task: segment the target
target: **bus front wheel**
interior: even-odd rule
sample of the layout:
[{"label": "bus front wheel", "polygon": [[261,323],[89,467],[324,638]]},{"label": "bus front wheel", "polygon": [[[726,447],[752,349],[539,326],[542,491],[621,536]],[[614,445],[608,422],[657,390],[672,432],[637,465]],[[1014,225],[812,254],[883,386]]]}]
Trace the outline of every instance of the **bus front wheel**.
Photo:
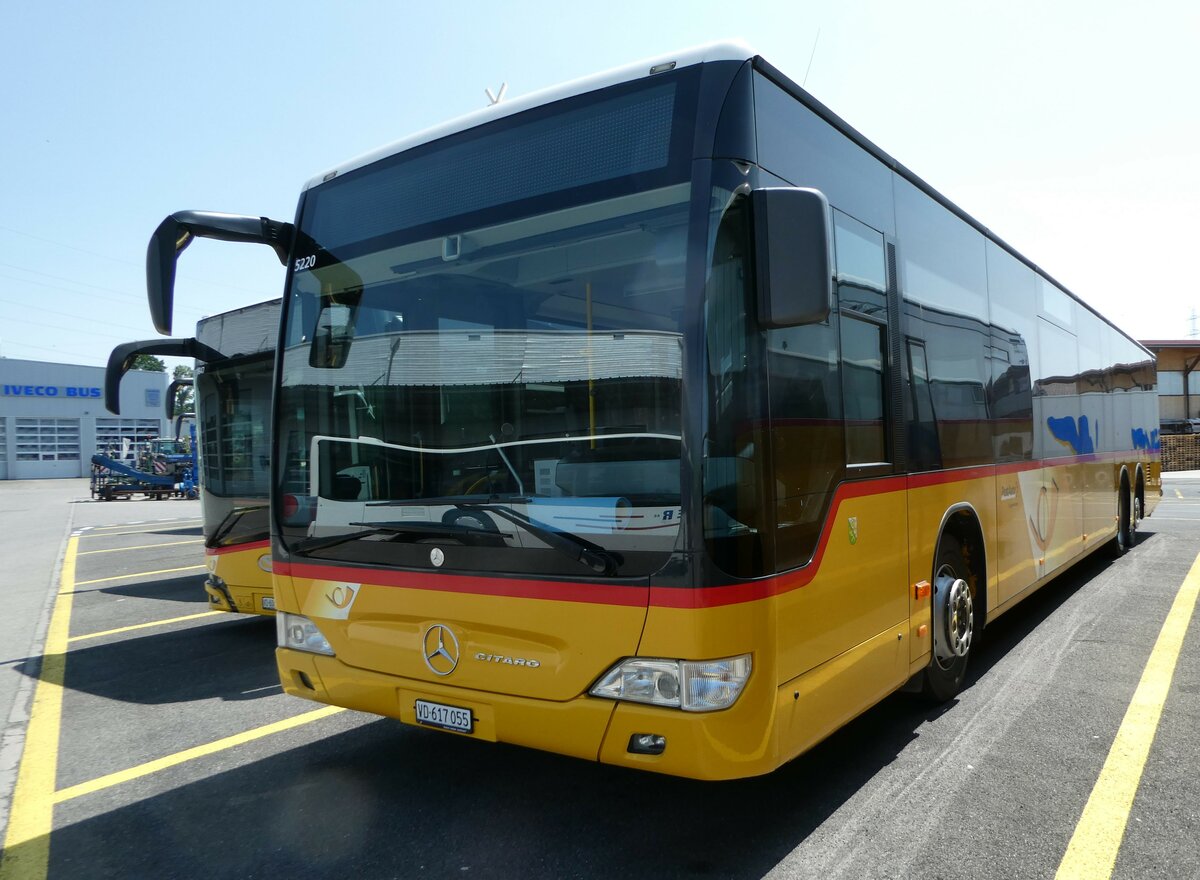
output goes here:
[{"label": "bus front wheel", "polygon": [[949,700],[961,690],[980,615],[977,610],[971,572],[958,540],[948,535],[943,535],[939,544],[934,568],[933,595],[933,656],[926,670],[922,691],[925,697],[939,701]]}]

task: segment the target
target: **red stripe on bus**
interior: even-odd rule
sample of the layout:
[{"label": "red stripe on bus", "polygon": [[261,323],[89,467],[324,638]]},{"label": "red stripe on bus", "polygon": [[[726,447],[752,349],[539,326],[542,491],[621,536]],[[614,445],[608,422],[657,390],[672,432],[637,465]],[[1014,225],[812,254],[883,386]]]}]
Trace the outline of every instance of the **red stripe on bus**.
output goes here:
[{"label": "red stripe on bus", "polygon": [[222,555],[228,553],[256,549],[269,549],[271,545],[270,539],[244,543],[223,545],[218,547],[206,547],[205,552],[206,556],[213,556]]},{"label": "red stripe on bus", "polygon": [[[836,490],[812,560],[802,568],[752,581],[718,586],[686,587],[650,587],[648,601],[650,606],[683,609],[713,608],[762,600],[805,587],[813,580],[820,568],[842,501],[906,490],[929,487],[1104,459],[1130,458],[1130,453],[1110,453],[1099,455],[1082,455],[1044,461],[1023,461],[844,482]],[[275,562],[274,571],[279,575],[363,583],[364,576],[371,578],[367,583],[380,586],[494,596],[627,606],[646,605],[646,586],[469,576],[315,564]]]},{"label": "red stripe on bus", "polygon": [[[627,606],[645,606],[647,589],[645,584],[622,585],[599,583],[558,582],[492,577],[483,577],[378,569],[277,562],[274,566],[275,574],[323,580],[336,580],[399,588],[506,597],[556,600],[582,603]],[[371,579],[364,582],[364,575]]]}]

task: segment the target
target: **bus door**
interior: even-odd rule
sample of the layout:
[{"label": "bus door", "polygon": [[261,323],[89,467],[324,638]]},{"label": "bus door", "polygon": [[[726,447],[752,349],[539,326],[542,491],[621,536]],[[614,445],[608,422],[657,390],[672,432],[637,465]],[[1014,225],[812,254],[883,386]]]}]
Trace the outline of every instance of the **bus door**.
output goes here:
[{"label": "bus door", "polygon": [[825,564],[833,563],[840,585],[832,586],[837,608],[829,608],[835,654],[859,648],[874,674],[861,680],[881,684],[906,673],[909,663],[908,649],[895,636],[908,629],[908,512],[904,482],[895,476],[903,471],[904,441],[898,429],[902,415],[898,394],[901,373],[899,335],[899,295],[894,270],[889,272],[884,235],[835,209],[834,222],[842,412],[845,435],[845,481],[839,490],[841,498],[829,522]]}]

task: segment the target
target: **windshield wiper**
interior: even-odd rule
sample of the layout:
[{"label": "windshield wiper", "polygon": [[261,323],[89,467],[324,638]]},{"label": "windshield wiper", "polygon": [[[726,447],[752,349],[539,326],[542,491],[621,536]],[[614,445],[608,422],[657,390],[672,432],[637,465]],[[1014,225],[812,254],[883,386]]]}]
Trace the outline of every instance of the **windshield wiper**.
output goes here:
[{"label": "windshield wiper", "polygon": [[395,538],[406,535],[424,538],[452,538],[475,537],[493,539],[503,545],[503,540],[512,537],[511,533],[507,533],[476,527],[452,524],[417,522],[352,522],[347,525],[367,527],[359,531],[321,537],[313,537],[296,542],[291,549],[297,552],[307,552],[324,549],[375,535],[389,535]]},{"label": "windshield wiper", "polygon": [[453,505],[459,509],[469,511],[484,511],[495,515],[525,530],[555,550],[585,565],[595,572],[607,576],[615,576],[624,562],[623,556],[570,532],[544,526],[523,515],[504,507],[486,503],[468,503],[460,502]]}]

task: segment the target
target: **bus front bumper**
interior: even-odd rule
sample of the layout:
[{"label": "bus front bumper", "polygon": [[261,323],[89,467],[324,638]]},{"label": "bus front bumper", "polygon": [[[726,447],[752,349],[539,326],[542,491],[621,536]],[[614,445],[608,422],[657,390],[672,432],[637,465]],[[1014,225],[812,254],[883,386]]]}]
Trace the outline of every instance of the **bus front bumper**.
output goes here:
[{"label": "bus front bumper", "polygon": [[275,601],[273,592],[259,588],[228,584],[220,578],[211,575],[205,580],[204,587],[209,600],[209,607],[214,610],[238,613],[250,613],[271,616],[275,615]]},{"label": "bus front bumper", "polygon": [[[419,699],[471,712],[473,732],[451,734],[523,746],[583,759],[699,779],[734,779],[770,772],[780,762],[772,739],[771,711],[755,713],[754,702],[744,700],[724,712],[702,714],[585,696],[561,702],[457,688],[349,667],[332,657],[277,647],[277,665],[284,690],[293,696],[393,718],[418,727],[416,704]],[[666,742],[661,755],[632,752],[634,738],[660,735]]]}]

